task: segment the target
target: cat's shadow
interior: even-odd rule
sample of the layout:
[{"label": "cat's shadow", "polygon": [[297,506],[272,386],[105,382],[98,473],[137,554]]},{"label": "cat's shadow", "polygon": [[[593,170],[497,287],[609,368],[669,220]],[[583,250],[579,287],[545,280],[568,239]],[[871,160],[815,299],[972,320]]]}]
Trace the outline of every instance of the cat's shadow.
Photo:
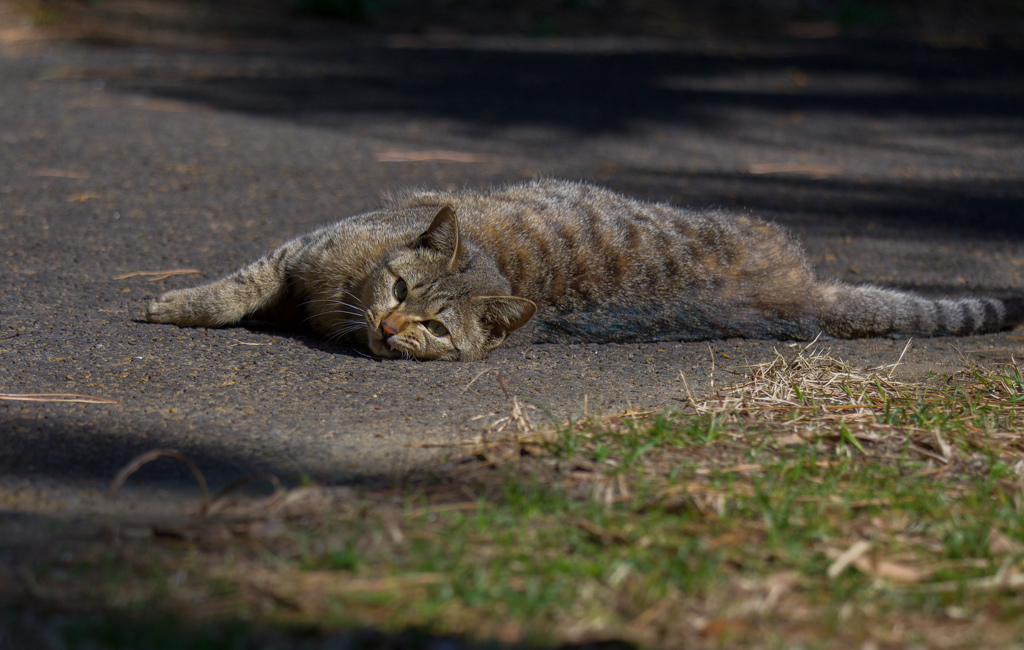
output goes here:
[{"label": "cat's shadow", "polygon": [[250,319],[238,323],[235,327],[244,329],[261,334],[290,339],[318,351],[345,356],[358,359],[364,359],[381,362],[382,358],[376,356],[355,346],[328,339],[317,334],[310,328],[302,325],[284,324],[266,320]]},{"label": "cat's shadow", "polygon": [[[327,353],[377,362],[381,362],[385,360],[355,346],[327,339],[314,333],[310,328],[299,325],[282,324],[271,321],[251,319],[242,321],[225,329],[243,329],[254,333],[293,340],[311,349]],[[142,318],[133,318],[132,322],[148,325],[155,325]]]}]

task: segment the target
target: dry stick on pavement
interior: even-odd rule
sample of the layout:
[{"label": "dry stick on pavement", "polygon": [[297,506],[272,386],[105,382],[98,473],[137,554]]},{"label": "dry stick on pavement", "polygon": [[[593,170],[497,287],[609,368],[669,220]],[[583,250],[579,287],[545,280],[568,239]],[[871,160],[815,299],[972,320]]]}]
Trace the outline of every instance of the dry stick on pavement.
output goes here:
[{"label": "dry stick on pavement", "polygon": [[188,275],[202,273],[198,268],[174,268],[166,271],[134,271],[117,276],[113,279],[127,279],[130,277],[137,277],[141,276],[151,278],[146,280],[153,284],[162,279],[166,279],[172,275]]},{"label": "dry stick on pavement", "polygon": [[287,492],[276,475],[268,473],[260,473],[247,475],[235,480],[217,492],[210,500],[209,506],[211,510],[218,506],[219,502],[230,493],[243,486],[255,480],[263,480],[270,484],[273,488],[274,492],[268,500],[268,503],[273,501]]},{"label": "dry stick on pavement", "polygon": [[756,175],[775,174],[783,174],[806,175],[817,178],[831,176],[842,175],[844,172],[842,168],[834,165],[816,164],[788,163],[755,163],[749,166],[749,173]]},{"label": "dry stick on pavement", "polygon": [[205,477],[193,461],[184,454],[174,449],[166,449],[153,450],[137,456],[118,472],[111,484],[108,494],[111,499],[116,499],[120,490],[126,479],[146,464],[160,458],[173,458],[185,464],[194,475],[201,491],[201,505],[198,513],[199,517],[205,517],[209,509],[210,499]]},{"label": "dry stick on pavement", "polygon": [[489,155],[464,152],[441,150],[417,151],[390,150],[379,153],[376,157],[376,162],[444,162],[467,163],[481,163],[490,162],[495,159]]},{"label": "dry stick on pavement", "polygon": [[52,169],[40,169],[28,173],[29,176],[40,177],[64,178],[75,179],[84,179],[89,178],[89,173],[70,170]]},{"label": "dry stick on pavement", "polygon": [[56,393],[48,394],[28,394],[0,393],[0,400],[13,401],[38,402],[67,403],[100,404],[119,404],[117,400],[89,396],[85,395]]},{"label": "dry stick on pavement", "polygon": [[465,394],[474,383],[483,376],[489,372],[498,370],[492,367],[487,367],[489,368],[485,368],[472,378],[469,382],[463,389],[460,394]]},{"label": "dry stick on pavement", "polygon": [[520,405],[517,398],[510,395],[505,386],[501,372],[496,372],[496,378],[501,389],[505,396],[509,401],[511,407],[511,411],[509,417],[509,421],[516,424],[520,434],[525,435],[532,432],[533,427]]}]

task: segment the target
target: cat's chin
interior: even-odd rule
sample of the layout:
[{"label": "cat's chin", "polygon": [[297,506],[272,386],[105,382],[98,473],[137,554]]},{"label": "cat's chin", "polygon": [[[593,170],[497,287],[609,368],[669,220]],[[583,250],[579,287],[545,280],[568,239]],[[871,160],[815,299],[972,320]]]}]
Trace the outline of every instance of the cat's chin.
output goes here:
[{"label": "cat's chin", "polygon": [[417,353],[412,349],[404,347],[399,343],[393,347],[382,338],[375,338],[371,336],[368,342],[368,346],[373,353],[380,357],[394,359],[410,359],[422,361],[447,360],[455,360],[459,357],[455,355],[441,355]]},{"label": "cat's chin", "polygon": [[381,339],[378,339],[371,336],[368,342],[368,346],[375,355],[386,358],[401,358],[403,355],[402,351],[393,349]]}]

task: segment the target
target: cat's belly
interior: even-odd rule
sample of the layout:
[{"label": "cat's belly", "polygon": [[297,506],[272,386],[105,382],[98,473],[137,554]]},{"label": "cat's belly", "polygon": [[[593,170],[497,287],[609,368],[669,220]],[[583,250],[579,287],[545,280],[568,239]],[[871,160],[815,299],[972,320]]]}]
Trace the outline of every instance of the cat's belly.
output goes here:
[{"label": "cat's belly", "polygon": [[810,340],[822,330],[812,318],[790,318],[749,308],[717,309],[703,305],[674,304],[670,305],[626,306],[603,306],[592,310],[561,313],[551,310],[543,311],[536,316],[529,332],[524,332],[523,342],[545,343],[634,342],[676,340],[693,341],[736,337],[741,338]]}]

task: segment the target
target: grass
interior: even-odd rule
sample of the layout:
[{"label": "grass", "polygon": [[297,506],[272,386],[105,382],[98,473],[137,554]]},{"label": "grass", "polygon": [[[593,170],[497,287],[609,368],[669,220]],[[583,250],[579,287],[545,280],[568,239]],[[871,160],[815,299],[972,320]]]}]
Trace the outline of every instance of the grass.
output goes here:
[{"label": "grass", "polygon": [[[340,633],[355,647],[426,647],[431,637],[452,635],[469,643],[538,646],[615,640],[643,647],[979,647],[1007,647],[1023,638],[1024,499],[1021,492],[1021,415],[1024,381],[1017,367],[907,383],[892,379],[892,367],[856,371],[814,345],[779,356],[705,399],[690,398],[683,409],[648,414],[586,415],[567,423],[534,427],[515,398],[502,432],[397,489],[311,486],[280,490],[264,501],[214,502],[205,516],[161,523],[118,522],[112,540],[7,551],[6,560],[21,563],[8,593],[23,611],[52,623],[55,612],[72,613],[55,627],[65,647],[262,647],[266,638],[318,640]],[[30,636],[35,628],[27,623],[13,627]]]}]

